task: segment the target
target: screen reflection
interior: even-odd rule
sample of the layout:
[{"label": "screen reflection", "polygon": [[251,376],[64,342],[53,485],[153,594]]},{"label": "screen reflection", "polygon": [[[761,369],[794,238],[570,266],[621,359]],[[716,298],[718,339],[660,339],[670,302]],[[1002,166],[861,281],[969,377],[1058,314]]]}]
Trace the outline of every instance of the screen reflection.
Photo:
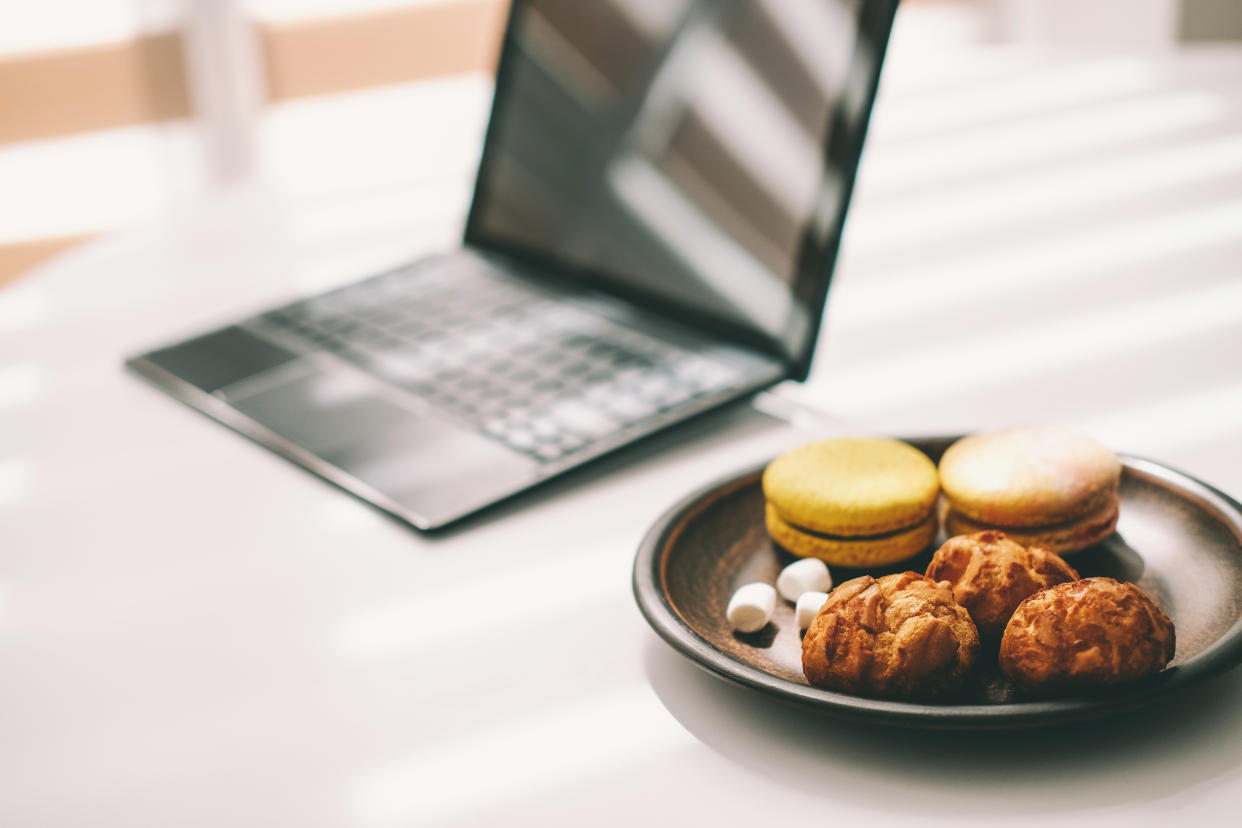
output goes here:
[{"label": "screen reflection", "polygon": [[594,0],[534,0],[519,5],[499,77],[497,96],[468,232],[471,242],[571,265],[578,276],[658,299],[661,304],[754,333],[793,359],[806,348],[814,332],[809,317],[831,269],[875,74],[874,54],[860,22],[860,3],[849,0]]}]

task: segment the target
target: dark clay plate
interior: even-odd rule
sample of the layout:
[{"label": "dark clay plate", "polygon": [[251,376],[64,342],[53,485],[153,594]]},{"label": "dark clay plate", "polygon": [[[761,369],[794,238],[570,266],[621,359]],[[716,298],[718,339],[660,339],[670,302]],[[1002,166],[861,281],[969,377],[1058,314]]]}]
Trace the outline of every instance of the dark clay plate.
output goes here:
[{"label": "dark clay plate", "polygon": [[[779,599],[773,621],[752,635],[732,632],[724,616],[728,600],[738,586],[756,580],[775,584],[777,573],[794,558],[771,542],[764,527],[764,501],[760,485],[762,466],[744,471],[694,493],[665,513],[645,536],[635,562],[633,588],[639,607],[656,632],[678,651],[717,676],[788,702],[849,717],[922,727],[966,729],[1002,729],[1078,720],[1139,707],[1182,687],[1242,663],[1242,505],[1201,481],[1151,461],[1122,455],[1121,508],[1117,534],[1069,559],[1083,577],[1106,575],[1138,584],[1170,616],[1176,627],[1177,649],[1169,668],[1144,683],[1094,696],[1052,699],[1026,698],[1013,688],[996,667],[995,652],[983,651],[969,686],[957,697],[934,703],[888,701],[810,688],[801,671],[801,637],[790,605]],[[833,569],[834,584],[862,574],[882,575],[892,571],[923,571],[941,538],[921,556],[891,568],[867,570]],[[915,439],[908,441],[936,460],[953,439]]]}]

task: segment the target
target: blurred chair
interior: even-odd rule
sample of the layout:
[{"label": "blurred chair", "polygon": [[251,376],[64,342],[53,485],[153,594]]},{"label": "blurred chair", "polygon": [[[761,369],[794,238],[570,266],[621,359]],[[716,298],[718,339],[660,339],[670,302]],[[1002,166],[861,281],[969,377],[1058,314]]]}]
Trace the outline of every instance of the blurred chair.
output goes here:
[{"label": "blurred chair", "polygon": [[187,119],[192,114],[184,72],[182,37],[174,31],[140,36],[120,42],[0,56],[0,153],[0,179],[6,180],[0,193],[6,218],[0,239],[0,284],[58,252],[94,235],[94,231],[69,220],[59,233],[22,238],[22,234],[39,228],[16,226],[11,216],[41,212],[35,202],[43,201],[40,186],[72,192],[72,183],[31,180],[41,166],[49,172],[72,174],[72,166],[59,163],[75,146],[64,138],[85,133]]},{"label": "blurred chair", "polygon": [[253,176],[262,162],[257,135],[272,105],[390,85],[492,70],[507,8],[507,0],[444,0],[403,4],[380,0],[357,3],[288,0],[113,0],[95,5],[82,23],[81,7],[61,0],[31,8],[22,4],[0,12],[0,182],[0,286],[82,240],[159,215],[177,197]]}]

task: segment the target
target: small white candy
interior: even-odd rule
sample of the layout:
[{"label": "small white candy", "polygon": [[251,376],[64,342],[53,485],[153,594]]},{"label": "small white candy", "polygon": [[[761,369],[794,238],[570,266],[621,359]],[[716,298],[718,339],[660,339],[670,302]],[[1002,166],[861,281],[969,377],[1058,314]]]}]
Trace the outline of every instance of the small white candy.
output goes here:
[{"label": "small white candy", "polygon": [[820,591],[808,591],[799,596],[795,609],[796,622],[800,630],[808,629],[811,623],[828,597],[827,593]]},{"label": "small white candy", "polygon": [[832,581],[828,568],[822,560],[814,558],[804,558],[785,567],[777,578],[777,588],[783,598],[791,602],[797,601],[802,594],[809,591],[826,592],[831,589]]},{"label": "small white candy", "polygon": [[776,592],[771,585],[760,582],[754,582],[741,587],[732,595],[727,608],[727,618],[734,630],[747,633],[760,630],[768,623],[775,609]]}]

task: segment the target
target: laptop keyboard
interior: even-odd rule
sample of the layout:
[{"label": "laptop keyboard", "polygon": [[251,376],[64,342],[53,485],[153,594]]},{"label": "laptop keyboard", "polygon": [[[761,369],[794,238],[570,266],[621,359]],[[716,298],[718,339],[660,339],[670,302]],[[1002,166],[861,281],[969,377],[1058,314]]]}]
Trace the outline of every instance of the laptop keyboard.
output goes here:
[{"label": "laptop keyboard", "polygon": [[611,435],[708,393],[725,390],[734,383],[733,373],[718,362],[621,325],[515,279],[494,276],[483,266],[463,267],[458,259],[453,267],[427,266],[389,273],[274,310],[255,320],[256,327],[299,339],[309,350],[326,350],[402,388],[497,441],[541,461],[557,461]]}]

